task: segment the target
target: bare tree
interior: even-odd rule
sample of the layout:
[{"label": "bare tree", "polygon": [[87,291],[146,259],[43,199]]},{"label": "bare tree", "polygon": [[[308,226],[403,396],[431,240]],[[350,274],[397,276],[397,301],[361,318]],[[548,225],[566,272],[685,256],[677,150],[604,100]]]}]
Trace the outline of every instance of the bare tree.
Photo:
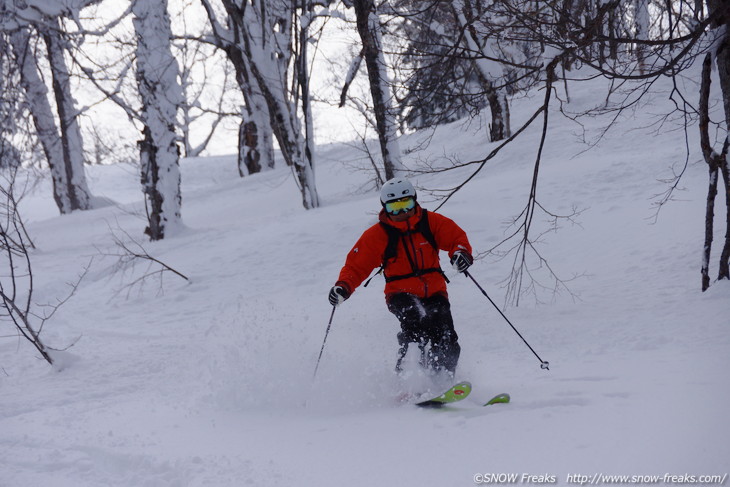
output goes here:
[{"label": "bare tree", "polygon": [[[302,197],[303,206],[307,209],[319,207],[319,199],[316,189],[313,163],[308,150],[298,110],[298,85],[294,84],[291,70],[292,54],[293,19],[295,12],[294,4],[285,0],[220,0],[225,14],[221,20],[212,0],[200,0],[207,12],[216,42],[227,54],[237,71],[237,79],[242,89],[250,115],[255,118],[255,124],[242,127],[242,136],[257,141],[266,126],[260,118],[264,114],[268,114],[268,123],[277,141],[285,162],[294,170]],[[262,146],[255,142],[249,146],[252,150]]]},{"label": "bare tree", "polygon": [[[482,9],[480,3],[469,0],[455,0],[452,5],[453,14],[462,36],[462,43],[468,57],[472,59],[490,108],[492,120],[490,131],[490,141],[500,141],[510,136],[510,127],[509,106],[505,87],[499,84],[505,84],[504,64],[515,61],[504,57],[505,63],[494,60],[500,56],[494,37],[499,29],[494,20],[499,18],[499,13],[494,8],[488,9]],[[494,5],[500,5],[497,1]]]},{"label": "bare tree", "polygon": [[[582,72],[571,74],[571,82],[575,83],[601,76],[613,81],[611,88],[596,108],[585,114],[608,114],[612,124],[622,112],[636,105],[660,77],[673,78],[691,66],[711,45],[706,33],[712,22],[726,22],[727,16],[711,9],[707,18],[696,16],[686,3],[682,11],[669,14],[656,10],[650,20],[632,17],[643,7],[641,3],[628,3],[617,0],[599,1],[531,2],[523,0],[505,0],[498,3],[502,14],[500,37],[519,41],[529,47],[528,53],[541,52],[540,56],[527,55],[520,64],[497,50],[483,56],[493,62],[518,68],[527,76],[538,79],[545,93],[543,103],[524,124],[481,160],[453,164],[453,167],[477,166],[473,173],[462,183],[445,190],[445,201],[466,184],[507,144],[514,140],[531,124],[542,116],[543,125],[528,202],[523,210],[514,220],[515,230],[491,252],[504,257],[513,256],[513,268],[507,280],[508,300],[518,304],[520,295],[531,292],[540,284],[531,274],[533,269],[546,269],[554,283],[547,288],[562,289],[566,281],[559,277],[533,245],[544,234],[533,224],[536,213],[541,212],[556,226],[558,219],[572,220],[576,213],[560,216],[539,204],[539,187],[540,161],[548,125],[548,109],[561,71],[576,65],[583,66]],[[694,109],[675,83],[675,89],[671,94],[677,107],[689,115]],[[662,17],[665,28],[651,28],[658,17]],[[718,66],[722,72],[722,46],[717,51]],[[527,258],[528,251],[533,252],[536,259],[531,266]],[[719,171],[724,166],[725,157],[718,157]],[[726,11],[727,2],[718,2]],[[722,256],[722,263],[727,262],[727,256]]]},{"label": "bare tree", "polygon": [[[715,60],[718,70],[725,120],[726,138],[723,152],[726,156],[730,135],[730,3],[720,0],[708,0],[707,4],[710,17],[712,21],[711,27],[717,37],[715,47]],[[720,259],[718,279],[730,279],[730,164],[727,157],[722,157],[718,162],[719,170],[724,183],[726,208],[726,232],[724,244]]]},{"label": "bare tree", "polygon": [[396,78],[402,80],[394,91],[399,101],[398,108],[402,126],[414,129],[422,129],[454,121],[467,116],[474,116],[487,105],[473,63],[462,55],[456,54],[461,50],[456,48],[461,33],[453,17],[451,2],[433,1],[426,3],[415,0],[400,0],[397,4],[398,15],[402,20],[393,33],[403,41],[395,66]]},{"label": "bare tree", "polygon": [[49,364],[54,364],[47,347],[40,338],[45,319],[40,320],[40,324],[34,324],[31,310],[33,286],[31,264],[28,251],[13,215],[4,215],[5,219],[0,222],[0,244],[8,273],[0,282],[0,319],[11,321],[19,334],[34,346],[41,355]]},{"label": "bare tree", "polygon": [[375,0],[347,0],[346,4],[354,8],[357,28],[362,44],[362,57],[366,64],[374,115],[383,163],[385,178],[390,179],[404,172],[397,133],[398,125],[395,118],[394,99],[391,93],[390,83],[383,45],[383,29]]},{"label": "bare tree", "polygon": [[49,65],[52,76],[52,83],[60,127],[62,151],[67,178],[68,194],[72,210],[79,209],[85,210],[91,208],[90,194],[86,181],[84,167],[84,146],[79,123],[76,102],[72,93],[70,74],[66,59],[67,53],[72,47],[65,35],[59,18],[48,19],[49,26],[43,31],[43,37],[47,48]]},{"label": "bare tree", "polygon": [[170,7],[176,9],[171,12],[173,35],[176,39],[173,43],[173,53],[180,63],[180,82],[183,94],[180,110],[180,127],[183,157],[197,157],[207,149],[224,122],[240,118],[240,92],[235,85],[235,73],[232,66],[216,46],[206,42],[204,17],[199,14],[204,14],[198,0],[185,0],[171,3]]},{"label": "bare tree", "polygon": [[[225,93],[229,84],[229,71],[225,68],[222,80],[217,81],[222,87],[222,92],[218,98],[215,106],[204,106],[204,98],[210,86],[209,74],[205,64],[210,54],[199,50],[203,43],[195,43],[194,47],[190,47],[191,42],[185,42],[178,50],[181,63],[181,71],[180,75],[183,94],[181,106],[181,119],[182,144],[184,157],[198,157],[209,145],[221,123],[227,118],[239,115],[224,106],[226,98]],[[205,132],[198,143],[194,143],[192,133],[194,126],[206,126]]]},{"label": "bare tree", "polygon": [[212,27],[212,42],[225,53],[230,63],[234,69],[236,82],[244,100],[244,105],[239,126],[238,147],[238,168],[240,177],[273,168],[275,164],[273,141],[274,135],[267,103],[255,77],[251,74],[249,63],[240,45],[241,40],[235,22],[229,22],[230,30],[223,29],[218,22],[215,6],[210,0],[201,0],[201,4],[205,9]]},{"label": "bare tree", "polygon": [[[41,2],[15,2],[1,0],[0,7],[4,13],[0,29],[9,35],[9,41],[13,48],[16,63],[21,67],[20,78],[34,123],[36,131],[52,173],[54,186],[54,198],[61,213],[92,208],[92,200],[86,181],[84,166],[84,148],[79,122],[80,111],[72,91],[68,60],[75,48],[73,36],[68,33],[66,26],[67,19],[79,20],[81,10],[101,0],[81,0],[60,4]],[[55,107],[51,106],[44,78],[50,75]],[[44,40],[46,50],[41,49],[40,39]]]},{"label": "bare tree", "polygon": [[703,251],[701,271],[702,281],[702,290],[706,291],[710,286],[710,272],[709,274],[711,252],[714,235],[714,211],[720,168],[726,161],[729,142],[727,136],[722,150],[719,154],[713,150],[710,142],[709,127],[710,123],[709,108],[712,56],[708,53],[705,58],[703,65],[702,78],[700,94],[699,113],[700,119],[699,124],[702,153],[709,170],[709,180],[705,219],[705,241]]},{"label": "bare tree", "polygon": [[43,306],[35,304],[33,300],[34,288],[34,277],[30,254],[32,245],[17,208],[20,195],[15,195],[17,168],[11,170],[0,186],[0,269],[0,321],[11,323],[18,336],[29,342],[48,364],[54,365],[56,360],[54,354],[57,350],[48,346],[41,337],[45,324],[51,319],[61,306],[71,298],[77,289],[80,282],[88,270],[88,265],[76,282],[70,285],[70,293],[55,303]]},{"label": "bare tree", "polygon": [[[187,276],[159,259],[150,255],[143,245],[136,240],[127,232],[119,227],[115,228],[110,226],[110,232],[115,246],[111,250],[97,249],[102,258],[110,258],[114,259],[111,269],[112,275],[120,274],[124,281],[129,281],[116,291],[115,296],[126,290],[127,298],[136,288],[141,295],[149,282],[157,281],[157,293],[162,294],[164,276],[169,273],[189,282]],[[143,268],[141,272],[137,270],[138,265]]]},{"label": "bare tree", "polygon": [[[34,122],[36,134],[41,143],[46,159],[51,170],[55,201],[61,213],[68,213],[72,211],[91,208],[90,194],[85,177],[82,139],[80,134],[74,100],[70,90],[69,77],[64,54],[68,47],[56,26],[52,27],[43,24],[47,29],[45,36],[48,53],[47,57],[53,77],[53,83],[57,112],[52,107],[39,65],[40,49],[36,41],[35,28],[28,25],[21,25],[9,34],[9,38],[15,61],[20,68],[20,80],[28,106]],[[60,131],[56,123],[56,114],[61,124]]]}]

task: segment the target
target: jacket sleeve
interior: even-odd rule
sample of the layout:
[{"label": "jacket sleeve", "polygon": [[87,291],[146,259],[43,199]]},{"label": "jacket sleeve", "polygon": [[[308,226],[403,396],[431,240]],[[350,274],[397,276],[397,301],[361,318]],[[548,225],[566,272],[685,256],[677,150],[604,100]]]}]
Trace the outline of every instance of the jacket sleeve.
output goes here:
[{"label": "jacket sleeve", "polygon": [[464,230],[460,227],[452,220],[440,214],[431,212],[429,214],[429,224],[437,244],[441,250],[448,252],[449,259],[456,252],[460,250],[472,255],[472,248]]},{"label": "jacket sleeve", "polygon": [[364,232],[363,234],[350,251],[347,256],[345,264],[341,270],[338,280],[336,284],[345,288],[348,292],[352,293],[370,274],[375,268],[380,267],[387,242],[387,235],[380,225],[376,224]]}]

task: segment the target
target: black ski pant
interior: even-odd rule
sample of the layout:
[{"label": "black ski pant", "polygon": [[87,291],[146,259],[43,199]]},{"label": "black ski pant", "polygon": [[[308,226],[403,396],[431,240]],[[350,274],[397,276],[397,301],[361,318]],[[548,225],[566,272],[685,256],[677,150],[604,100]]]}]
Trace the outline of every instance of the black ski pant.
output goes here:
[{"label": "black ski pant", "polygon": [[417,343],[421,351],[421,365],[435,371],[445,370],[454,375],[460,353],[460,347],[458,343],[458,336],[454,329],[449,300],[445,295],[438,294],[425,298],[420,298],[414,295],[406,293],[398,293],[388,296],[387,301],[388,308],[400,321],[401,330],[397,336],[400,347],[396,368],[396,372],[402,372],[401,363],[406,354],[410,343]]}]

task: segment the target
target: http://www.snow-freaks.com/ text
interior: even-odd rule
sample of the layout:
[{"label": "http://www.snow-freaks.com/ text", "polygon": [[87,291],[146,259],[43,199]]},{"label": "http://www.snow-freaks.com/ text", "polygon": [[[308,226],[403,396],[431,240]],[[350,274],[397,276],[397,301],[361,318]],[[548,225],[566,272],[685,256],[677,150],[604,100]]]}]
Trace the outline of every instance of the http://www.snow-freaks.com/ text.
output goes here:
[{"label": "http://www.snow-freaks.com/ text", "polygon": [[596,473],[592,474],[584,474],[572,473],[565,475],[560,475],[544,473],[540,474],[522,473],[476,473],[473,477],[474,483],[478,485],[485,484],[570,484],[581,486],[590,485],[657,485],[661,484],[672,485],[714,485],[721,486],[725,485],[729,474],[715,474],[711,475],[699,474],[673,474],[669,473],[645,475],[623,475]]}]

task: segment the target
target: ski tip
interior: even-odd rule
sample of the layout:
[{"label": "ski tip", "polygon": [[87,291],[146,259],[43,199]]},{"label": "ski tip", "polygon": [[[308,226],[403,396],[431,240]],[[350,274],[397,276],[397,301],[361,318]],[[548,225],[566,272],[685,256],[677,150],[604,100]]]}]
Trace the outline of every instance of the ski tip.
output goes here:
[{"label": "ski tip", "polygon": [[456,384],[442,394],[427,400],[416,403],[416,406],[428,408],[438,408],[448,404],[460,401],[466,398],[471,392],[472,387],[470,382],[466,381],[463,381]]},{"label": "ski tip", "polygon": [[511,399],[510,395],[506,393],[502,393],[495,396],[484,404],[484,406],[485,406],[502,403],[509,403]]},{"label": "ski tip", "polygon": [[468,381],[462,381],[452,386],[451,390],[460,389],[471,391],[472,387],[472,384]]}]

